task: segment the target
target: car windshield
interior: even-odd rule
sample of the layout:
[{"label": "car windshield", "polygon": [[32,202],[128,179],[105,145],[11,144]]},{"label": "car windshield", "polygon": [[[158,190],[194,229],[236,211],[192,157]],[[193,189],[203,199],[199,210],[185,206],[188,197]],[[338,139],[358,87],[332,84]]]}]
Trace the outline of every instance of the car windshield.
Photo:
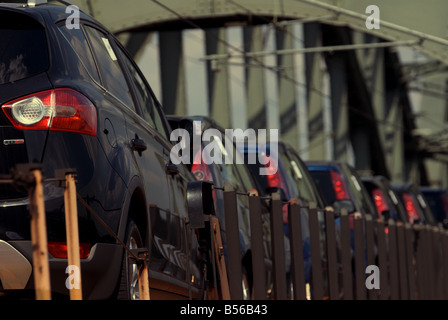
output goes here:
[{"label": "car windshield", "polygon": [[20,80],[45,71],[47,70],[49,66],[47,41],[44,28],[33,19],[23,14],[7,11],[0,11],[0,84],[8,83]]}]

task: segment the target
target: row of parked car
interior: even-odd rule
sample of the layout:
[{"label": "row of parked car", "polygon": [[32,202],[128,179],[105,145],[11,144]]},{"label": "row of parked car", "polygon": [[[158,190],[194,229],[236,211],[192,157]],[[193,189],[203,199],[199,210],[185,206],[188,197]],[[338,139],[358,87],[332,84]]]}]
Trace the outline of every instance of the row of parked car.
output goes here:
[{"label": "row of parked car", "polygon": [[[65,22],[68,17],[64,2],[0,4],[0,141],[0,177],[10,177],[11,169],[21,163],[40,163],[46,177],[52,177],[58,169],[75,168],[77,173],[77,191],[90,208],[78,204],[83,298],[88,299],[139,299],[136,263],[121,244],[125,244],[131,249],[148,248],[150,252],[151,299],[184,298],[203,299],[214,285],[211,266],[209,234],[190,227],[187,199],[188,184],[197,180],[212,181],[218,188],[229,182],[237,192],[268,196],[277,191],[285,202],[294,200],[305,206],[314,202],[320,212],[331,207],[336,213],[343,207],[353,214],[381,216],[412,223],[435,223],[444,221],[446,213],[431,206],[446,208],[446,196],[431,190],[422,190],[430,199],[427,203],[420,190],[410,185],[394,186],[379,177],[361,179],[353,168],[343,163],[317,162],[304,163],[294,149],[283,143],[278,144],[278,170],[271,170],[269,164],[241,162],[225,163],[195,163],[196,154],[192,152],[189,164],[173,163],[171,133],[173,129],[182,128],[193,134],[193,121],[201,121],[202,129],[215,128],[221,132],[224,146],[233,148],[234,157],[270,156],[271,145],[260,148],[249,145],[239,148],[214,121],[205,117],[167,117],[145,78],[126,50],[106,28],[85,13],[80,13],[79,28],[68,28]],[[0,184],[0,296],[33,292],[32,254],[27,191],[16,185]],[[52,294],[67,297],[69,291],[66,285],[67,247],[65,231],[63,190],[49,181],[44,181],[44,189]],[[248,299],[252,283],[251,250],[248,198],[240,195],[237,200],[244,291]],[[272,260],[269,231],[270,215],[269,201],[263,201],[262,206],[265,257],[268,283],[267,295],[272,293],[270,274]],[[302,240],[307,283],[311,280],[310,235],[307,211],[302,214]],[[226,247],[225,213],[223,193],[217,189],[212,192],[215,211],[221,222],[225,255]],[[283,212],[285,251],[289,250],[286,204]],[[259,175],[260,166],[267,170],[268,174]],[[207,141],[202,141],[202,148],[207,148]]]},{"label": "row of parked car", "polygon": [[[356,214],[362,216],[371,215],[375,219],[382,217],[386,223],[391,219],[412,225],[420,223],[432,225],[445,224],[448,213],[447,194],[443,189],[419,188],[411,183],[392,183],[386,178],[382,176],[365,177],[360,175],[352,166],[344,162],[324,161],[303,161],[292,147],[282,142],[276,143],[277,165],[270,169],[270,163],[262,158],[271,156],[270,151],[271,145],[237,145],[226,136],[223,129],[213,120],[203,116],[189,117],[167,117],[173,129],[184,128],[193,134],[193,122],[197,121],[203,124],[202,129],[214,128],[220,131],[227,145],[232,144],[235,152],[239,151],[245,160],[245,164],[211,165],[204,164],[198,165],[193,164],[190,168],[198,180],[211,180],[217,186],[221,186],[226,182],[231,183],[239,191],[244,193],[256,188],[261,196],[268,196],[275,192],[280,192],[284,204],[283,216],[285,239],[289,239],[287,207],[286,203],[292,199],[297,200],[303,207],[315,202],[319,211],[331,210],[338,214],[343,207],[348,211],[351,229]],[[249,210],[246,196],[239,200],[240,233],[242,240],[242,255],[243,267],[250,278],[250,261],[247,257],[250,253]],[[307,210],[302,215],[303,250],[306,280],[309,284],[311,275],[310,234]],[[221,196],[215,196],[217,211],[223,226],[225,219],[224,205]],[[262,157],[255,163],[250,163],[249,158],[252,153]],[[268,242],[266,242],[266,260],[270,259]],[[260,167],[266,167],[268,174],[260,174]],[[266,217],[268,210],[266,206],[264,212]],[[289,249],[287,240],[285,251]],[[205,142],[204,148],[211,142]],[[321,257],[325,260],[325,254]],[[267,223],[268,219],[263,220]]]}]

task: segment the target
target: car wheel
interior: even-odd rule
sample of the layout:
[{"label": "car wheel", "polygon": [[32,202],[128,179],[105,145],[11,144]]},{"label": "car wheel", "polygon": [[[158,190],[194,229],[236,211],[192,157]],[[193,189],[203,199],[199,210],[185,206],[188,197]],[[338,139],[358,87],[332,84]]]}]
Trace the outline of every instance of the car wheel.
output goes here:
[{"label": "car wheel", "polygon": [[[140,300],[138,277],[138,267],[130,255],[127,251],[125,251],[123,257],[120,285],[117,297],[118,300]],[[143,247],[143,242],[139,230],[137,226],[133,220],[129,220],[127,227],[126,235],[126,246],[130,249],[134,249]]]}]

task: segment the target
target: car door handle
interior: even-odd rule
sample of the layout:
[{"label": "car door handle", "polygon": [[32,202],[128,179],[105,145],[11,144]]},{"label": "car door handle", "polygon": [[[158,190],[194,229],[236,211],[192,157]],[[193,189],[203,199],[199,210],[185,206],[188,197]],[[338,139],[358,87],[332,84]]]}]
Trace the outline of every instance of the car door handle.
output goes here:
[{"label": "car door handle", "polygon": [[146,150],[147,149],[146,142],[145,144],[144,140],[140,139],[137,137],[131,140],[131,148],[133,151],[137,151],[140,153]]}]

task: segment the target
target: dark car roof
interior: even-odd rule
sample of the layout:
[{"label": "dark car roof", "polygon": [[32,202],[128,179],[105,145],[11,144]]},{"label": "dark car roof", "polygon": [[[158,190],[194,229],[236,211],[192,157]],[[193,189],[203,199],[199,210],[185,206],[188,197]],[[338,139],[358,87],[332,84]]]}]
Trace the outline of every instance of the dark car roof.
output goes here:
[{"label": "dark car roof", "polygon": [[[25,1],[14,3],[4,3],[0,2],[0,7],[13,9],[30,14],[42,13],[50,11],[55,19],[53,20],[64,19],[71,15],[66,12],[67,5],[77,5],[68,1],[59,1],[55,0],[53,1],[45,2],[38,4],[34,6],[26,4],[28,3]],[[95,24],[100,25],[107,30],[103,25],[87,13],[82,10],[79,6],[80,19],[88,20]]]}]

